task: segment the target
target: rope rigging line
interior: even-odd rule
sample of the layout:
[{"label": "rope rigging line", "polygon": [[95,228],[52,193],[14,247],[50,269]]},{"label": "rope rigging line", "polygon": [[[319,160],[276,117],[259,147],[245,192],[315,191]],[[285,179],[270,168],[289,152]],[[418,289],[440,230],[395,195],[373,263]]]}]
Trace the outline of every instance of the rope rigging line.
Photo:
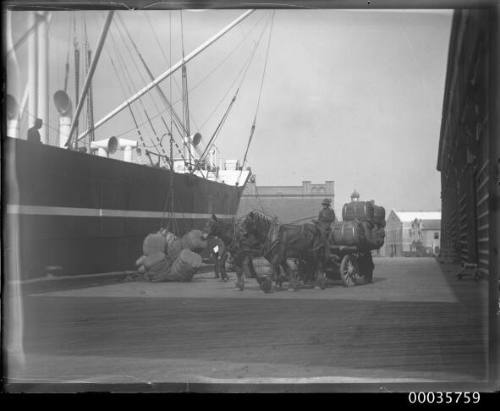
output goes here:
[{"label": "rope rigging line", "polygon": [[[181,122],[174,110],[170,102],[164,94],[159,85],[158,84],[156,88],[159,93],[165,104],[170,110],[171,114],[171,124],[173,116],[176,119],[175,126],[180,136],[185,135],[184,126]],[[154,77],[137,47],[126,27],[121,19],[120,22],[123,28],[134,48],[136,53],[141,61],[150,78],[153,79]],[[168,157],[164,148],[161,140],[156,132],[154,132],[158,143],[166,159]],[[162,115],[161,118],[167,130],[168,134],[172,135],[172,128],[167,127]],[[141,72],[137,66],[134,60],[134,64],[142,80],[145,81],[143,76]],[[147,118],[148,118],[148,122],[153,129],[151,116],[145,113]],[[158,110],[158,106],[155,99],[151,95],[151,98],[156,109]],[[131,54],[130,49],[128,49],[131,59],[133,59]]]},{"label": "rope rigging line", "polygon": [[[150,155],[141,132],[138,126],[137,121],[130,104],[128,106],[129,110],[137,131],[140,143],[143,147],[144,151],[148,158],[152,166],[153,165],[154,165],[153,161]],[[123,89],[123,85],[121,84],[121,80],[119,77],[119,75],[114,63],[110,56],[109,56],[111,60],[112,65],[115,71],[120,83],[120,87],[122,88],[122,93],[124,96]]]},{"label": "rope rigging line", "polygon": [[[159,40],[157,33],[150,19],[148,12],[145,9],[143,13],[146,18],[148,22],[148,24],[152,32],[156,42],[161,52],[167,66],[171,66],[171,56],[168,60]],[[181,91],[181,88],[175,78],[173,79],[177,87],[178,91]]]},{"label": "rope rigging line", "polygon": [[240,89],[238,88],[221,120],[217,126],[215,130],[200,157],[198,167],[196,168],[199,168],[201,162],[203,161],[211,146],[214,141],[219,134],[220,131],[229,114],[229,113],[235,102]]},{"label": "rope rigging line", "polygon": [[237,80],[241,77],[238,87],[235,94],[232,99],[230,104],[224,115],[218,125],[212,137],[211,142],[206,145],[207,149],[212,145],[217,137],[220,133],[220,130],[227,118],[228,111],[232,106],[239,92],[246,77],[247,73],[255,55],[263,35],[265,31],[265,25],[258,40],[255,44],[248,59],[246,61],[220,101],[218,103],[207,119],[204,123],[205,125],[213,115],[218,108],[225,99],[235,84]]},{"label": "rope rigging line", "polygon": [[[121,65],[122,73],[128,78],[123,82],[127,84],[129,91],[133,85],[133,81],[128,70],[127,66],[123,60],[121,55],[115,38],[112,31],[110,31],[111,38],[114,45],[114,49],[118,57],[118,61]],[[148,153],[147,147],[144,140],[140,131],[140,127],[137,125],[136,118],[134,114],[132,109],[131,104],[128,104],[129,111],[131,112],[133,120],[136,125],[136,131],[140,134],[146,153]],[[154,147],[159,155],[159,150],[155,143],[151,141]],[[152,159],[148,156],[152,165],[153,163]],[[117,69],[117,76],[120,80],[119,74]],[[110,54],[108,54],[111,60],[113,60]]]},{"label": "rope rigging line", "polygon": [[[143,57],[138,48],[130,33],[121,18],[119,16],[118,21],[133,47],[144,68],[148,74],[150,80],[154,80],[154,76]],[[186,130],[182,121],[178,116],[173,107],[170,101],[167,99],[160,86],[159,83],[155,88],[160,95],[160,96],[164,101],[165,105],[170,108],[171,112],[174,116],[176,123],[176,128],[179,134],[182,135],[186,133]],[[137,71],[141,77],[142,81],[147,82],[144,78],[134,59],[133,61]],[[151,94],[151,98],[158,112],[158,104]],[[130,49],[128,49],[128,50],[131,55]]]},{"label": "rope rigging line", "polygon": [[[150,117],[147,112],[146,108],[143,101],[139,98],[139,103],[141,106],[148,123],[153,132],[154,137],[155,136],[159,146],[161,147],[158,150],[158,146],[151,139],[151,141],[160,159],[161,159],[160,155],[160,151],[166,156],[166,152],[164,148],[161,143],[161,141],[153,125]],[[135,86],[129,71],[123,60],[122,59],[122,64],[129,79],[130,84]],[[133,61],[133,56],[129,48],[127,46],[126,48],[140,76],[142,77],[142,75],[134,60]],[[121,32],[119,33],[123,43],[123,36]],[[123,57],[119,54],[118,54],[121,59]],[[155,104],[154,99],[153,100],[153,104]],[[117,29],[118,31],[118,26]]]},{"label": "rope rigging line", "polygon": [[70,57],[71,43],[71,26],[72,20],[68,18],[68,33],[67,46],[67,50],[65,68],[64,89],[65,94],[67,91],[68,82],[70,65],[69,61]]},{"label": "rope rigging line", "polygon": [[[174,173],[173,145],[175,144],[179,152],[181,153],[181,151],[177,145],[171,132],[170,134],[170,165],[171,171],[169,181],[169,189],[165,198],[163,217],[163,223],[165,220],[165,213],[167,206],[167,201],[169,200],[170,205],[169,209],[167,227],[172,229],[172,232],[178,233],[179,232],[176,218],[174,216],[175,197],[174,188],[174,181],[173,183]],[[172,13],[169,9],[169,65],[172,59]],[[169,76],[169,101],[172,101],[172,76]],[[170,130],[172,130],[173,124],[173,106],[170,109]],[[163,121],[166,123],[162,116]]]},{"label": "rope rigging line", "polygon": [[[154,165],[153,161],[150,156],[145,142],[139,127],[137,123],[137,120],[135,115],[130,104],[128,106],[131,116],[136,127],[136,131],[137,131],[140,143],[143,147],[147,156],[150,161],[151,165]],[[106,50],[109,59],[110,59],[112,66],[114,70],[119,83],[120,88],[122,92],[123,97],[125,97],[124,88],[125,88],[120,77],[119,72],[110,53]]]},{"label": "rope rigging line", "polygon": [[[233,82],[228,90],[224,96],[218,103],[215,110],[213,110],[209,116],[200,127],[197,127],[197,129],[202,130],[203,128],[210,119],[213,114],[216,110],[222,103],[229,92],[238,79],[241,73],[242,69],[235,78]],[[132,128],[115,135],[118,137],[122,136],[134,131],[136,128]],[[191,93],[195,89],[200,86],[204,79],[202,79],[192,87],[189,89]],[[168,110],[161,110],[150,117],[154,119],[158,117]],[[174,102],[172,104],[174,106],[180,102],[181,102],[181,98],[174,101],[173,100],[171,95],[169,100]],[[147,123],[147,119],[141,123],[139,123],[139,127]],[[172,81],[172,76],[170,76],[170,81]],[[170,90],[172,90],[172,86],[170,86]],[[259,22],[263,19],[261,18]],[[171,43],[171,35],[170,38]]]},{"label": "rope rigging line", "polygon": [[274,21],[275,11],[273,10],[270,27],[267,47],[263,72],[262,75],[259,93],[256,109],[249,137],[247,146],[241,167],[240,176],[241,177],[242,172],[246,162],[248,153],[254,134],[256,126],[257,117],[260,105],[263,87],[267,66],[268,60],[271,41],[272,30]]},{"label": "rope rigging line", "polygon": [[[243,72],[243,74],[238,85],[238,87],[226,110],[218,124],[215,130],[205,148],[199,160],[198,167],[199,168],[208,151],[215,140],[219,135],[225,122],[228,117],[229,113],[233,106],[236,100],[240,90],[250,66],[256,51],[264,33],[265,27],[262,31],[258,41],[255,45],[250,56],[243,67],[238,74],[235,80],[237,80],[240,74]],[[234,81],[226,93],[221,101],[225,98],[232,87],[236,81]]]}]

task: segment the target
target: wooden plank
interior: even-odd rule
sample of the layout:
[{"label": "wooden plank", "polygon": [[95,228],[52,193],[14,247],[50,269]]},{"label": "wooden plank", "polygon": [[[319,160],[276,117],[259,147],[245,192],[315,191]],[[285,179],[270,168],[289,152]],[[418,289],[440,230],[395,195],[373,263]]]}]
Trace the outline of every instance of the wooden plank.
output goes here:
[{"label": "wooden plank", "polygon": [[482,213],[477,216],[477,220],[479,220],[484,217],[488,216],[489,212],[489,210],[486,210],[486,211]]},{"label": "wooden plank", "polygon": [[477,228],[477,231],[487,230],[489,228],[489,224],[485,224]]},{"label": "wooden plank", "polygon": [[479,191],[487,184],[489,180],[489,176],[487,175],[485,175],[485,178],[481,181],[479,185],[478,185],[476,190]]},{"label": "wooden plank", "polygon": [[489,194],[490,193],[487,193],[477,201],[476,204],[478,207],[483,203],[488,200]]},{"label": "wooden plank", "polygon": [[489,160],[486,160],[482,167],[478,170],[477,174],[480,175],[485,169],[488,165],[489,164]]}]

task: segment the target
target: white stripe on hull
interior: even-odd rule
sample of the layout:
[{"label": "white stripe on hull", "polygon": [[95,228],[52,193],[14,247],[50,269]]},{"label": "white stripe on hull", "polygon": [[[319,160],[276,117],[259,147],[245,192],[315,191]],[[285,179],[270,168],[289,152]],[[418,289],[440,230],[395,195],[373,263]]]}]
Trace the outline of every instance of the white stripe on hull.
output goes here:
[{"label": "white stripe on hull", "polygon": [[[106,209],[86,208],[47,206],[19,205],[8,204],[7,207],[7,214],[28,215],[65,216],[90,217],[115,217],[138,218],[163,218],[172,217],[178,219],[209,219],[213,215],[210,213],[186,213],[176,212],[172,213],[160,211],[126,210]],[[235,215],[216,214],[218,218],[227,219],[233,218]]]}]

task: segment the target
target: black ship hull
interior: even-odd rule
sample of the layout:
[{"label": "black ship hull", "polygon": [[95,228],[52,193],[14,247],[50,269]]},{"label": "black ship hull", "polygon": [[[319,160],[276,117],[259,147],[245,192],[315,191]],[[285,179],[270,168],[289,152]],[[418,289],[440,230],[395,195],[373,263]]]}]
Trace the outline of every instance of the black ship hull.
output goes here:
[{"label": "black ship hull", "polygon": [[[156,168],[71,151],[16,139],[6,138],[3,151],[4,175],[3,205],[4,215],[4,268],[8,273],[18,272],[22,280],[44,276],[55,267],[59,267],[58,274],[71,275],[133,270],[135,261],[142,252],[142,241],[147,234],[166,226],[178,235],[196,228],[202,228],[213,213],[223,218],[231,218],[236,214],[243,188],[211,181],[187,174],[172,173],[166,169]],[[173,179],[173,190],[169,189]]]}]

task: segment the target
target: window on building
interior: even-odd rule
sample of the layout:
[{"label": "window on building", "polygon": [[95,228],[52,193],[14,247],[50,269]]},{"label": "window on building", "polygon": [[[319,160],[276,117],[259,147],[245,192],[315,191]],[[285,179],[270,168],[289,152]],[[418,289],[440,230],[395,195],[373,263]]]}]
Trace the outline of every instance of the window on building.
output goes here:
[{"label": "window on building", "polygon": [[434,235],[434,239],[439,239],[439,232],[435,232]]}]

